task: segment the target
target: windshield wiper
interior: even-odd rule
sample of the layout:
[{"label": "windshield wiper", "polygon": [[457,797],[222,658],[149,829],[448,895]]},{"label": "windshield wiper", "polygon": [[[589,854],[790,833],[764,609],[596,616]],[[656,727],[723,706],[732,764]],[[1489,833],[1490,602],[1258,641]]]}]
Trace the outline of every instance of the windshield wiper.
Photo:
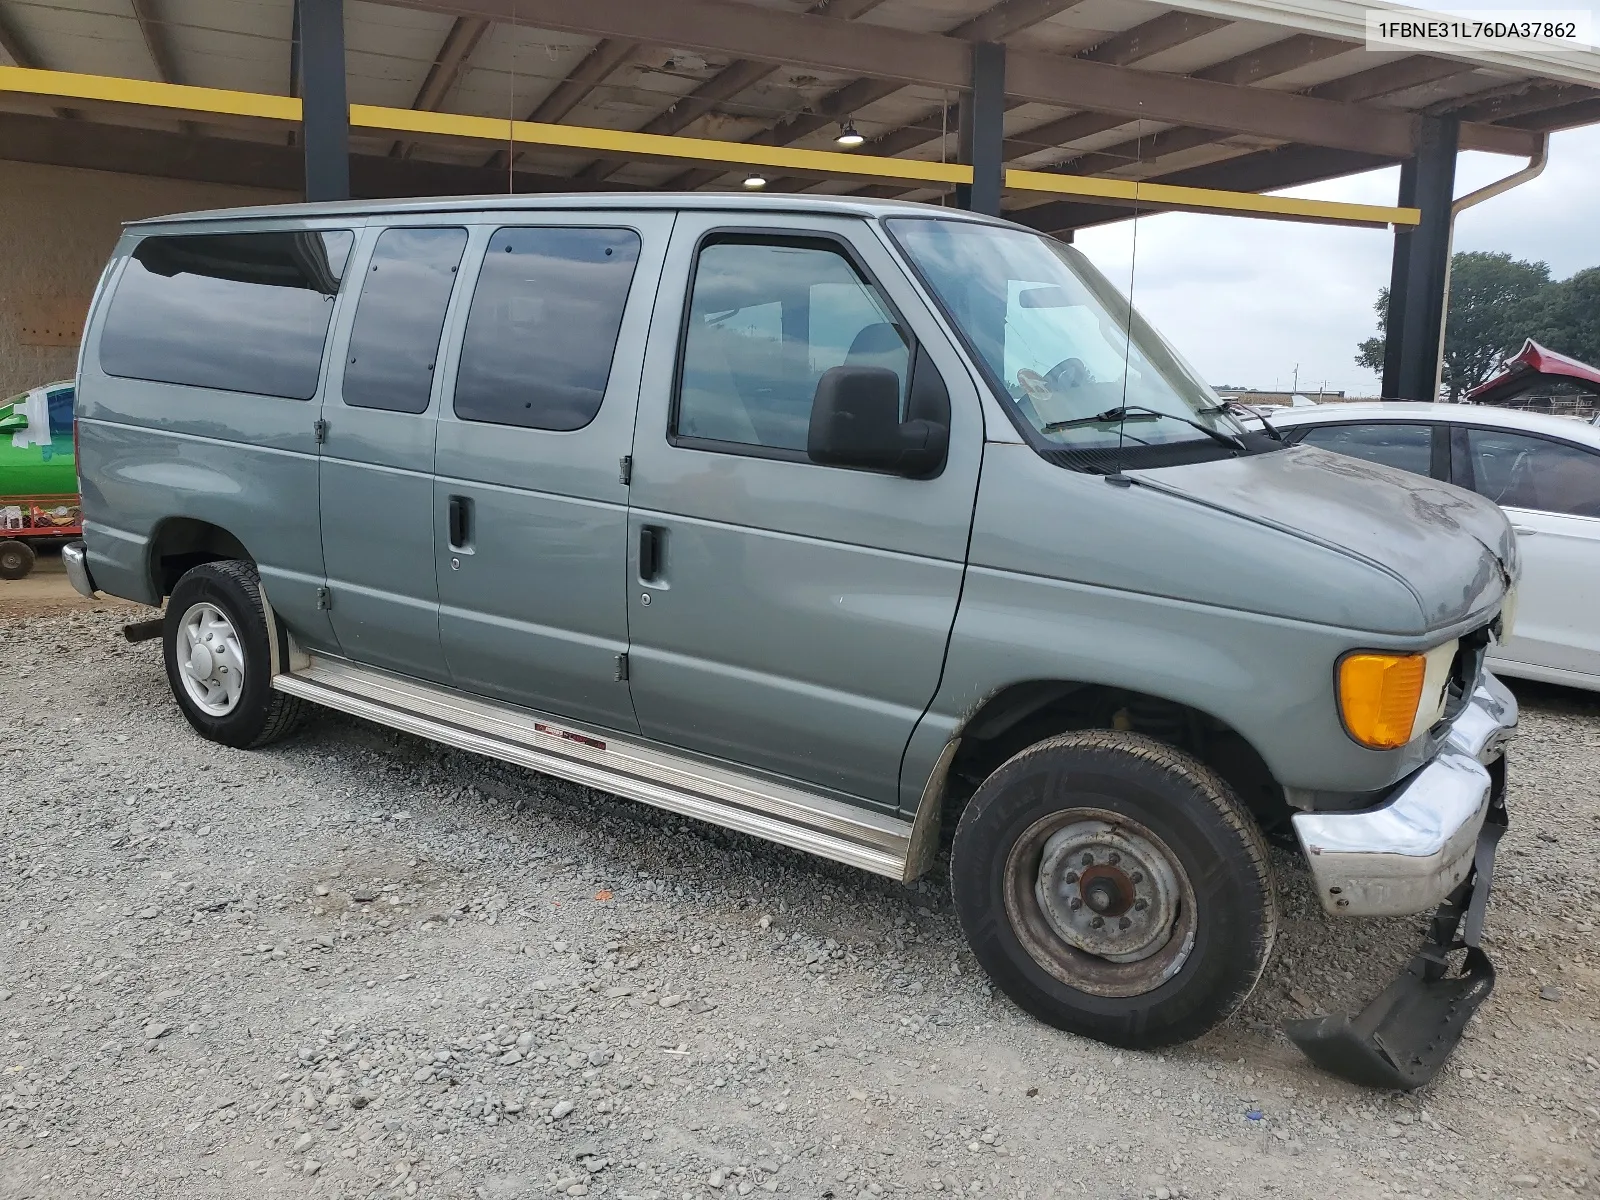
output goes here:
[{"label": "windshield wiper", "polygon": [[1242,450],[1247,449],[1241,438],[1212,429],[1197,421],[1172,413],[1142,406],[1118,406],[1095,415],[1048,423],[1042,427],[1041,432],[1048,434],[1083,425],[1099,423],[1112,423],[1130,420],[1172,419],[1185,424],[1201,432],[1211,439],[1230,448]]},{"label": "windshield wiper", "polygon": [[1260,421],[1265,431],[1277,441],[1286,444],[1283,436],[1267,419],[1263,413],[1253,407],[1235,402],[1226,402],[1197,410],[1201,414],[1226,413],[1235,417],[1239,416],[1239,410]]}]

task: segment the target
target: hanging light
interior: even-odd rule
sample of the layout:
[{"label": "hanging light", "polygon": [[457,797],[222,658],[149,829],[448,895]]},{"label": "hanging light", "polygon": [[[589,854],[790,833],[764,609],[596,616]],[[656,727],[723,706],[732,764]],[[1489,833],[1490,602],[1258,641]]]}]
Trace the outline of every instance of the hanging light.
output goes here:
[{"label": "hanging light", "polygon": [[852,149],[864,144],[865,138],[855,127],[852,121],[847,120],[840,126],[840,131],[835,140],[836,144],[842,147]]},{"label": "hanging light", "polygon": [[751,171],[745,178],[742,183],[743,187],[748,190],[758,190],[764,188],[767,184],[767,180],[759,171]]}]

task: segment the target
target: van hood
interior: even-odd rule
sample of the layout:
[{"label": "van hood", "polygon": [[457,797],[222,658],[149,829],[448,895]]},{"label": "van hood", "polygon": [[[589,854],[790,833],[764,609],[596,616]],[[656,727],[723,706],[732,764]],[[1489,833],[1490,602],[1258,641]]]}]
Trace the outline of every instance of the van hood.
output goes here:
[{"label": "van hood", "polygon": [[1307,446],[1296,446],[1272,452],[1181,466],[1124,472],[1139,484],[1306,539],[1373,566],[1402,582],[1416,598],[1427,628],[1448,626],[1495,605],[1518,573],[1516,541],[1509,523],[1497,505],[1468,491],[1418,475]]}]

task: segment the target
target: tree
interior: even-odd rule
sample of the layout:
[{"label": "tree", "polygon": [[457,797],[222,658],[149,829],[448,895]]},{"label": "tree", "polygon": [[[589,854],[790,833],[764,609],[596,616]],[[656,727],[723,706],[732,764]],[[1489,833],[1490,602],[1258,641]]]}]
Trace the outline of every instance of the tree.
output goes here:
[{"label": "tree", "polygon": [[1548,348],[1592,364],[1600,364],[1600,266],[1581,271],[1566,280],[1555,283],[1543,292],[1536,303],[1528,335]]},{"label": "tree", "polygon": [[[1462,252],[1453,256],[1450,285],[1450,305],[1445,334],[1443,381],[1453,401],[1488,377],[1508,354],[1513,353],[1546,317],[1552,322],[1569,318],[1555,315],[1548,294],[1553,285],[1547,263],[1513,259],[1508,253]],[[1371,370],[1382,371],[1385,343],[1383,336],[1360,342],[1356,362]],[[1375,305],[1381,330],[1387,323],[1389,289],[1383,288]],[[1592,289],[1600,293],[1600,271],[1596,271]]]}]

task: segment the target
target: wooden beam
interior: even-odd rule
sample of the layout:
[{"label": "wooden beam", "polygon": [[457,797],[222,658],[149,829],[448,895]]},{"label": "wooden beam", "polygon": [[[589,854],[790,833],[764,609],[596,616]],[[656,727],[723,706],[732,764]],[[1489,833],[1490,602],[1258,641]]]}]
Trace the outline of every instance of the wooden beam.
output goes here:
[{"label": "wooden beam", "polygon": [[1457,61],[1416,55],[1380,64],[1363,71],[1319,85],[1309,90],[1308,94],[1323,99],[1344,103],[1361,103],[1474,71],[1474,67]]},{"label": "wooden beam", "polygon": [[1496,89],[1493,93],[1465,98],[1456,102],[1446,111],[1464,121],[1495,122],[1553,109],[1598,98],[1595,89],[1567,84],[1532,86],[1522,84],[1513,89]]},{"label": "wooden beam", "polygon": [[1245,53],[1207,68],[1192,73],[1193,77],[1233,85],[1248,85],[1280,76],[1324,60],[1361,48],[1359,43],[1351,43],[1341,39],[1305,34],[1298,34]]},{"label": "wooden beam", "polygon": [[[452,24],[413,101],[412,108],[424,111],[436,111],[461,76],[473,52],[491,26],[488,21],[480,18],[458,17]],[[396,141],[390,148],[390,157],[406,157],[412,146],[402,141]]]},{"label": "wooden beam", "polygon": [[[181,134],[84,120],[68,121],[44,116],[0,113],[0,160],[275,190],[298,195],[303,188],[304,164],[299,149],[278,143]],[[351,156],[351,191],[356,198],[480,194],[506,191],[506,171],[359,154]],[[570,180],[520,171],[513,180],[517,192],[552,192],[568,190]]]},{"label": "wooden beam", "polygon": [[1600,99],[1590,99],[1548,110],[1520,116],[1508,120],[1507,125],[1518,130],[1552,132],[1600,122]]}]

